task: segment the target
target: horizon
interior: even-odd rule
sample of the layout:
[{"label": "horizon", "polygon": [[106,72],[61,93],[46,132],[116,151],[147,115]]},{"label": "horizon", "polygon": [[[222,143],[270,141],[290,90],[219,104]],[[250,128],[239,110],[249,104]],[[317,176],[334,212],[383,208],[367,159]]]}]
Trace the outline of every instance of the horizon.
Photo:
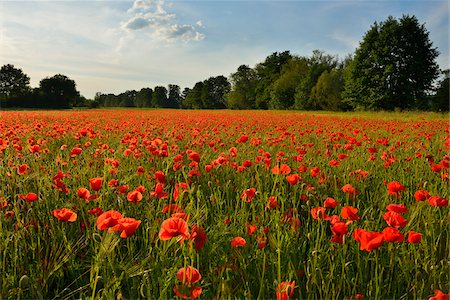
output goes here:
[{"label": "horizon", "polygon": [[449,68],[449,1],[239,1],[183,1],[149,0],[119,1],[0,1],[0,59],[2,65],[12,64],[29,76],[31,87],[37,87],[41,79],[62,73],[76,82],[78,92],[87,98],[93,99],[96,92],[117,94],[125,91],[171,84],[192,88],[195,83],[214,76],[222,75],[227,77],[243,64],[253,67],[274,52],[290,51],[294,55],[310,56],[313,50],[318,49],[342,59],[349,54],[353,54],[365,34],[375,22],[384,22],[389,15],[398,19],[404,15],[414,15],[427,30],[433,45],[441,53],[436,61],[442,70]]}]

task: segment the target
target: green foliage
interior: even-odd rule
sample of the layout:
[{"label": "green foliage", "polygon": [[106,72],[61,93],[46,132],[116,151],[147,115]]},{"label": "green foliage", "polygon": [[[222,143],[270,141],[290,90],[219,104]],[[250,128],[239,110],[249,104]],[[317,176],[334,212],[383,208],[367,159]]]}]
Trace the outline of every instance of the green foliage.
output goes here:
[{"label": "green foliage", "polygon": [[154,91],[152,97],[152,107],[157,108],[168,107],[168,103],[167,92],[168,92],[166,88],[162,86],[156,86],[154,89]]},{"label": "green foliage", "polygon": [[153,93],[153,90],[150,88],[142,88],[136,95],[135,101],[134,103],[136,107],[141,108],[147,107],[151,107],[151,101]]},{"label": "green foliage", "polygon": [[228,96],[227,100],[228,108],[233,109],[250,109],[256,107],[256,87],[258,82],[255,70],[246,65],[242,65],[238,67],[237,72],[231,74],[231,90]]},{"label": "green foliage", "polygon": [[52,77],[43,78],[40,82],[40,92],[42,99],[45,99],[44,107],[55,108],[70,108],[76,101],[79,96],[79,92],[76,90],[76,86],[75,81],[70,79],[66,76],[61,74],[57,74]]},{"label": "green foliage", "polygon": [[438,74],[438,67],[435,60],[438,55],[438,51],[432,47],[432,43],[429,39],[429,35],[424,25],[420,25],[416,17],[404,16],[398,21],[392,17],[379,24],[375,23],[365,35],[359,47],[356,51],[349,78],[346,82],[344,94],[347,100],[355,108],[391,110],[395,108],[405,109],[410,108],[420,108],[424,105],[423,100],[427,92],[431,90],[433,82]]},{"label": "green foliage", "polygon": [[181,104],[181,95],[180,88],[178,85],[170,84],[168,86],[168,100],[167,98],[168,106],[166,107],[171,108],[179,108]]},{"label": "green foliage", "polygon": [[2,66],[0,70],[0,101],[7,103],[7,102],[11,102],[16,101],[20,98],[25,96],[30,92],[30,88],[29,84],[31,79],[20,69],[16,68],[11,64],[7,64]]},{"label": "green foliage", "polygon": [[256,100],[255,107],[262,109],[267,109],[270,105],[272,98],[273,86],[274,82],[278,79],[281,74],[284,65],[288,63],[293,57],[289,51],[279,52],[275,52],[270,55],[262,62],[256,65],[255,69],[258,80],[256,86]]},{"label": "green foliage", "polygon": [[436,94],[432,99],[432,109],[436,111],[444,111],[448,112],[450,103],[449,97],[449,93],[450,89],[449,88],[450,70],[446,69],[443,73],[444,77],[439,84]]},{"label": "green foliage", "polygon": [[321,74],[316,84],[312,89],[310,98],[311,98],[313,102],[318,103],[320,109],[325,110],[338,111],[343,109],[341,95],[343,88],[344,81],[342,69],[335,69],[330,71],[326,71]]}]

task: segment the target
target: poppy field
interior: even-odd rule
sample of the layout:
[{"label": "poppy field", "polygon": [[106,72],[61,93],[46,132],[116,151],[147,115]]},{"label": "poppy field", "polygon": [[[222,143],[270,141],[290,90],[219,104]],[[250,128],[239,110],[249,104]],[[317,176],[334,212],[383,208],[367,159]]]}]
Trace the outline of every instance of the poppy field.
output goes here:
[{"label": "poppy field", "polygon": [[445,115],[422,113],[395,114],[363,113],[339,114],[261,111],[123,110],[41,111],[0,111],[0,299],[73,299],[77,298],[132,299],[176,298],[227,299],[449,299],[449,184],[450,144],[448,119]]}]

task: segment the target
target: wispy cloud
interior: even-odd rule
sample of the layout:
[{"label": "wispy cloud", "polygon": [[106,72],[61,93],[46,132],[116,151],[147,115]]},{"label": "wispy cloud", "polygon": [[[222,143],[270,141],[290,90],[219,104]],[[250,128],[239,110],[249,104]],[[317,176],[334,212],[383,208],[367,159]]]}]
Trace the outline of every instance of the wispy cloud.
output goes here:
[{"label": "wispy cloud", "polygon": [[200,41],[204,39],[205,35],[197,30],[203,27],[202,21],[199,20],[195,25],[189,24],[179,24],[177,21],[177,16],[173,13],[168,12],[165,7],[165,0],[135,0],[132,7],[128,10],[128,14],[132,16],[126,21],[121,24],[121,29],[127,32],[142,30],[146,30],[153,37],[159,40],[164,40],[168,41],[179,40],[186,42],[191,41]]},{"label": "wispy cloud", "polygon": [[334,31],[331,35],[330,37],[337,42],[345,46],[350,51],[354,51],[359,45],[359,41],[347,34],[343,34],[337,31]]}]

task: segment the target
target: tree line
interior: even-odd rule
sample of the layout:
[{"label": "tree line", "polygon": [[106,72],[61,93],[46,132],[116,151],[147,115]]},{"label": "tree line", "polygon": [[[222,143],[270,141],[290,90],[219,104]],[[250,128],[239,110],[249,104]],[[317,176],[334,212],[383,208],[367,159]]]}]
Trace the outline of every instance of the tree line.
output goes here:
[{"label": "tree line", "polygon": [[142,88],[140,91],[130,90],[117,95],[97,93],[94,100],[89,100],[79,95],[74,81],[60,74],[41,80],[39,88],[31,89],[29,85],[29,77],[20,70],[11,65],[4,65],[0,71],[0,107],[29,107],[66,108],[74,106],[105,107],[132,107],[202,109],[282,109],[342,111],[353,110],[426,110],[449,111],[449,70],[439,70],[436,60],[439,53],[430,40],[429,33],[416,17],[406,15],[398,20],[391,17],[380,23],[375,22],[366,33],[355,52],[342,59],[319,50],[314,50],[310,56],[295,55],[288,51],[272,53],[253,67],[242,65],[228,77],[221,75],[197,82],[192,88],[181,89],[177,84]]}]

